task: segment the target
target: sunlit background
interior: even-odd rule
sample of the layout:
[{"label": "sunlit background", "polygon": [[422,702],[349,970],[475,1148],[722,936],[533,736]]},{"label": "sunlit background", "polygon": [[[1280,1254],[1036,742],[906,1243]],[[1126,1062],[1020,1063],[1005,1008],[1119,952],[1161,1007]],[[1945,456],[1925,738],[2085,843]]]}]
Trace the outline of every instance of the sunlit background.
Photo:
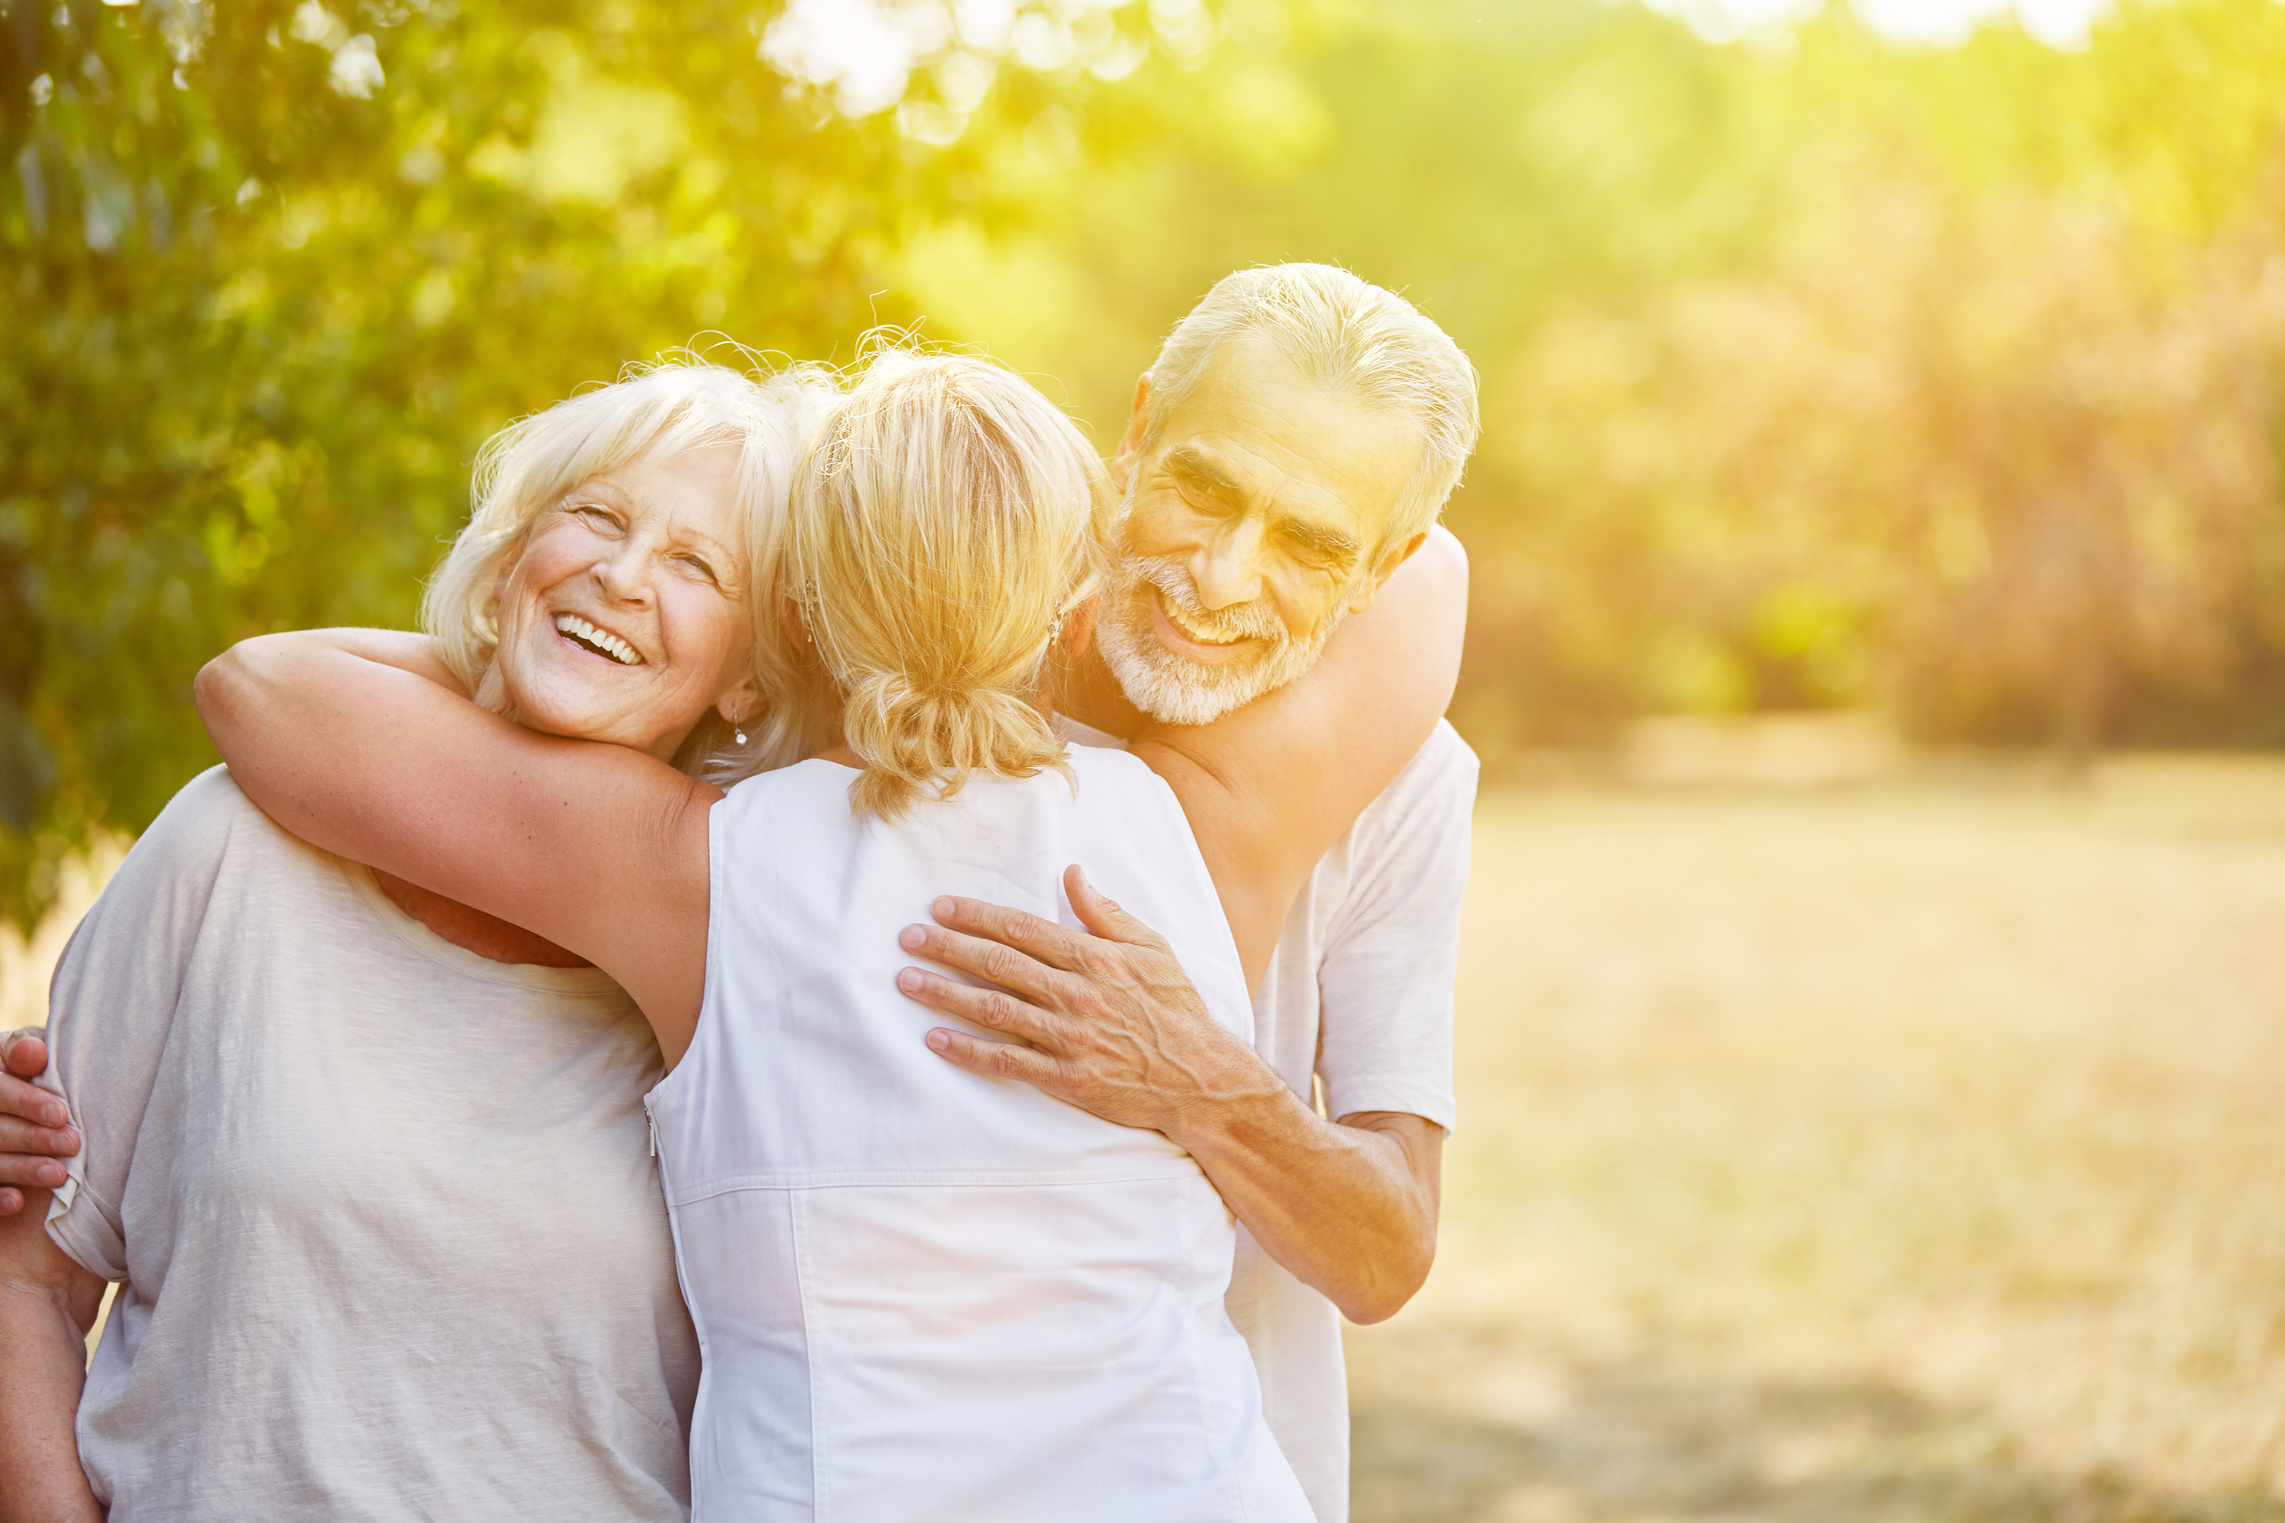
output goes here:
[{"label": "sunlit background", "polygon": [[1487,763],[1460,1022],[1464,1103],[1441,1268],[1412,1311],[1356,1338],[1359,1520],[2285,1519],[2285,933],[2285,560],[2285,6],[2262,0],[901,0],[4,4],[0,48],[0,912],[0,1015],[37,1019],[43,970],[119,848],[210,755],[186,700],[190,674],[232,637],[297,624],[410,621],[419,581],[462,516],[474,449],[502,423],[677,344],[843,361],[878,323],[985,349],[1024,369],[1108,445],[1159,336],[1219,274],[1261,260],[1330,259],[1409,295],[1454,334],[1482,371],[1485,439],[1449,517],[1475,566],[1469,657],[1453,716]]}]

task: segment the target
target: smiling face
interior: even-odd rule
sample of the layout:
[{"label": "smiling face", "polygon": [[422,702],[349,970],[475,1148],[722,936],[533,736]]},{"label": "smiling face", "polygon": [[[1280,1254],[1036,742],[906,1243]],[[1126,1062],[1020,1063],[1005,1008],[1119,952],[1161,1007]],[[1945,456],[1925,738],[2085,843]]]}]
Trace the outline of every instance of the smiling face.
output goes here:
[{"label": "smiling face", "polygon": [[1130,472],[1120,531],[1120,564],[1097,621],[1097,640],[1113,674],[1136,707],[1167,723],[1204,724],[1307,671],[1342,617],[1367,606],[1382,580],[1418,545],[1420,536],[1386,545],[1385,529],[1423,450],[1422,432],[1410,420],[1358,406],[1306,381],[1282,355],[1256,339],[1225,344],[1145,446],[1148,394],[1138,391],[1137,410],[1114,468]]},{"label": "smiling face", "polygon": [[739,720],[760,706],[751,670],[752,630],[748,612],[735,451],[724,446],[647,460],[583,481],[539,514],[499,582],[497,648],[478,698],[536,731],[624,745],[669,761],[710,707]]}]

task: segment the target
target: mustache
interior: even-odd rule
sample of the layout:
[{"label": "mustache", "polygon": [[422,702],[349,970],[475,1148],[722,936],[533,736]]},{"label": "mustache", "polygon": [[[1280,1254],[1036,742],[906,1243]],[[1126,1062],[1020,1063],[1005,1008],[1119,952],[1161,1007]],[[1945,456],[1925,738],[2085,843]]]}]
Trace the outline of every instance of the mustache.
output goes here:
[{"label": "mustache", "polygon": [[1192,578],[1173,557],[1142,557],[1130,555],[1122,558],[1122,570],[1130,589],[1146,583],[1156,588],[1192,631],[1215,641],[1230,641],[1249,638],[1281,643],[1286,633],[1273,611],[1258,600],[1208,612],[1200,601]]}]

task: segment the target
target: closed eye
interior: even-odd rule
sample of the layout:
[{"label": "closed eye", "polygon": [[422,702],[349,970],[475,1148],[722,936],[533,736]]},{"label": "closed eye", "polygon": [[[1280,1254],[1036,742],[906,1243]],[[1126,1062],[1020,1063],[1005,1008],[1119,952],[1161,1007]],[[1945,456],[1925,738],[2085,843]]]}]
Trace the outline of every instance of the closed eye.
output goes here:
[{"label": "closed eye", "polygon": [[573,516],[581,518],[592,525],[615,531],[622,526],[622,521],[617,513],[600,504],[589,502],[580,502],[569,505],[567,511]]},{"label": "closed eye", "polygon": [[712,565],[706,560],[698,555],[685,553],[678,556],[677,560],[710,583],[719,586],[720,578]]}]

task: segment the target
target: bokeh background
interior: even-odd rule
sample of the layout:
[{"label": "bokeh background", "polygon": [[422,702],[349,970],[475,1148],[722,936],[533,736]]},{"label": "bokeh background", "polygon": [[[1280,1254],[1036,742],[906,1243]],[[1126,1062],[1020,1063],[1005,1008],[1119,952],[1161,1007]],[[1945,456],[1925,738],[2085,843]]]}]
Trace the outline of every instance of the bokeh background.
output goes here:
[{"label": "bokeh background", "polygon": [[1460,1008],[1463,1100],[1442,1266],[1414,1309],[1356,1337],[1359,1519],[2285,1519],[2285,1030],[2285,573],[2285,6],[2266,0],[493,0],[0,1],[0,921],[4,1013],[36,1019],[42,971],[119,848],[210,755],[186,697],[195,667],[233,638],[282,626],[410,620],[419,582],[466,511],[468,462],[501,424],[676,345],[840,361],[879,323],[986,349],[1021,367],[1109,444],[1158,337],[1220,273],[1260,260],[1331,259],[1409,295],[1454,334],[1482,371],[1485,440],[1448,517],[1474,558],[1470,651],[1453,717],[1487,762]]}]

